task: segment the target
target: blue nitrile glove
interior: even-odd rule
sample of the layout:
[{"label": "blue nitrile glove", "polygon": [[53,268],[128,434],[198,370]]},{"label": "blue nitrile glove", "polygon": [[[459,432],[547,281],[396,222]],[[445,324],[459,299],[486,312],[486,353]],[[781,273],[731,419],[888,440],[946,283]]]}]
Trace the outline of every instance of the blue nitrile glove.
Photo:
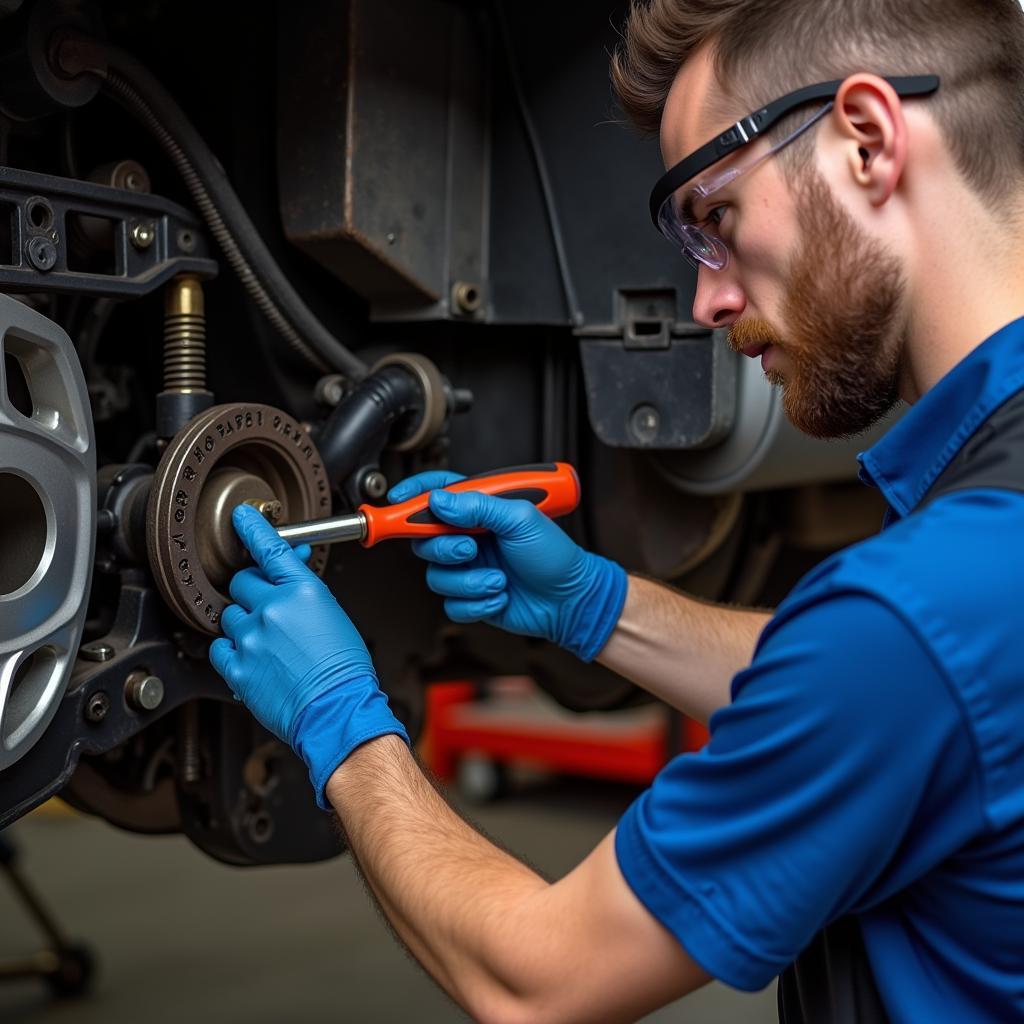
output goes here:
[{"label": "blue nitrile glove", "polygon": [[464,478],[451,472],[433,471],[414,476],[393,487],[387,497],[395,504],[431,489],[430,508],[440,520],[464,528],[484,527],[491,535],[466,536],[448,535],[413,542],[414,552],[429,563],[426,580],[431,590],[445,597],[445,611],[457,623],[484,621],[514,633],[546,638],[589,662],[601,651],[618,622],[626,596],[627,575],[620,565],[582,549],[558,526],[528,501],[499,498],[475,492],[454,493],[437,490]]},{"label": "blue nitrile glove", "polygon": [[329,811],[323,787],[337,766],[360,744],[384,734],[396,734],[409,742],[406,731],[388,707],[387,697],[380,690],[370,655],[357,630],[324,584],[254,508],[243,505],[233,511],[233,525],[258,566],[237,572],[230,585],[230,594],[237,604],[227,606],[220,621],[225,635],[212,643],[209,658],[235,694],[267,729],[289,744],[306,762],[319,806]]}]

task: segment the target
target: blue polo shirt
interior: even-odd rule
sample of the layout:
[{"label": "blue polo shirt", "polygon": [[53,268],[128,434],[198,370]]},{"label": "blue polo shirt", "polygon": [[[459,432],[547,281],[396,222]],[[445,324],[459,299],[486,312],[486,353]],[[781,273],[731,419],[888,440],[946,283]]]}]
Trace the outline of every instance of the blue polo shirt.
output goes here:
[{"label": "blue polo shirt", "polygon": [[732,703],[712,716],[707,748],[674,759],[624,815],[616,834],[616,852],[622,873],[637,897],[711,975],[741,990],[761,989],[790,964],[822,928],[847,914],[857,914],[880,996],[894,1022],[1024,1020],[1024,493],[981,488],[945,495],[911,516],[929,488],[984,420],[1024,385],[1024,319],[991,336],[920,400],[861,460],[862,478],[882,491],[890,507],[881,534],[831,557],[807,575],[781,605],[759,640],[752,663],[732,681]]}]

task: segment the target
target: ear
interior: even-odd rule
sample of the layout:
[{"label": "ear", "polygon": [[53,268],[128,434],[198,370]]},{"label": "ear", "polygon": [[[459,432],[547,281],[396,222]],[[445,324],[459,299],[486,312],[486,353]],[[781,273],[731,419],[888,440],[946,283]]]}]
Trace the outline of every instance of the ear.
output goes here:
[{"label": "ear", "polygon": [[892,86],[878,75],[856,74],[846,79],[839,89],[831,117],[835,128],[843,142],[848,146],[847,163],[851,176],[858,186],[864,189],[872,205],[881,206],[892,196],[902,176],[907,156],[908,134],[901,101]]}]

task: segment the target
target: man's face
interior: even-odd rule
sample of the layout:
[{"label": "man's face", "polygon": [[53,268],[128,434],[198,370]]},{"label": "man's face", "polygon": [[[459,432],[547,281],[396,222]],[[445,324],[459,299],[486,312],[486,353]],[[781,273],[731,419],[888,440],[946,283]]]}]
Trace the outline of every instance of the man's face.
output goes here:
[{"label": "man's face", "polygon": [[[861,433],[891,409],[897,398],[904,333],[904,299],[906,288],[898,262],[881,243],[867,234],[836,199],[828,183],[812,165],[793,175],[776,156],[714,196],[712,203],[721,222],[719,230],[731,250],[729,264],[723,272],[700,268],[694,306],[694,319],[710,327],[728,327],[733,349],[752,357],[760,356],[769,382],[782,387],[784,412],[797,428],[815,437],[831,438]],[[701,116],[709,90],[717,87],[708,54],[697,53],[680,73],[670,95],[663,120],[662,151],[668,167],[729,126],[729,119],[711,121]],[[752,145],[768,147],[763,140]]]}]

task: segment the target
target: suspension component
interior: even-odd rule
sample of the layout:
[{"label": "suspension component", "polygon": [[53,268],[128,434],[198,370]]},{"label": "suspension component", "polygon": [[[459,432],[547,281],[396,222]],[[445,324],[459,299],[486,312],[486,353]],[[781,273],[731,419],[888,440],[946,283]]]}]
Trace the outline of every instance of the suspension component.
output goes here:
[{"label": "suspension component", "polygon": [[171,438],[194,417],[212,406],[214,396],[206,387],[205,341],[206,333],[204,298],[201,281],[196,275],[182,274],[173,279],[166,292],[164,328],[164,368],[163,390],[156,398],[156,426],[158,437]]}]

